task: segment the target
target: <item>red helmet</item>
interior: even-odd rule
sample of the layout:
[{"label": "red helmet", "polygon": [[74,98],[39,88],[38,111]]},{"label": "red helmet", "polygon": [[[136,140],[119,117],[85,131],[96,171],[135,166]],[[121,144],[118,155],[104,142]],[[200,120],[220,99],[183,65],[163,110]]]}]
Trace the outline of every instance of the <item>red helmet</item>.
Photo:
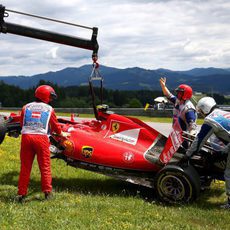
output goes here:
[{"label": "red helmet", "polygon": [[47,85],[42,85],[38,87],[35,92],[35,98],[36,98],[42,101],[43,102],[48,104],[51,101],[57,98],[57,96],[54,90],[51,86]]},{"label": "red helmet", "polygon": [[178,86],[175,90],[177,93],[177,95],[181,92],[181,96],[180,97],[176,96],[178,97],[178,99],[188,100],[192,97],[193,91],[191,87],[185,84],[182,84]]}]

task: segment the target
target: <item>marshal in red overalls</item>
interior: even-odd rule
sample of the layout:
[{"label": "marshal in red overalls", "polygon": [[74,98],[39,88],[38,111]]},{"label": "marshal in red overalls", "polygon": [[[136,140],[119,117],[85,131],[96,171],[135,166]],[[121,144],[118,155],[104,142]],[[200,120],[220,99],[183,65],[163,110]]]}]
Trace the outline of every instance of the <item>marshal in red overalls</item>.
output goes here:
[{"label": "marshal in red overalls", "polygon": [[50,131],[61,135],[62,133],[61,129],[59,125],[53,108],[48,103],[57,97],[53,88],[46,85],[42,85],[37,88],[35,92],[36,101],[25,105],[22,110],[21,116],[22,136],[20,156],[21,164],[21,168],[19,177],[18,188],[18,195],[24,197],[27,193],[30,177],[33,161],[36,154],[41,176],[41,184],[42,190],[46,195],[52,192],[52,180],[50,162],[49,140],[48,135]]}]

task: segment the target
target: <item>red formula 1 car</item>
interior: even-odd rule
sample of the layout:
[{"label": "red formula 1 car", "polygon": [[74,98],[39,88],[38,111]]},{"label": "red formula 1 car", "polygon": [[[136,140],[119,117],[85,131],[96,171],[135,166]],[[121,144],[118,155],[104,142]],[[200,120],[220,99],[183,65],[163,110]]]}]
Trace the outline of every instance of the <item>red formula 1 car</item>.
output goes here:
[{"label": "red formula 1 car", "polygon": [[[104,105],[100,105],[97,109],[97,118],[90,121],[74,121],[74,119],[68,119],[58,118],[63,131],[71,133],[69,139],[62,139],[54,134],[50,136],[51,144],[50,149],[54,158],[58,158],[64,160],[68,165],[96,172],[122,180],[133,183],[152,188],[160,200],[172,203],[188,202],[196,199],[199,195],[201,187],[209,185],[213,179],[217,179],[224,180],[223,175],[226,162],[226,156],[220,157],[216,157],[215,152],[207,145],[198,153],[193,156],[189,166],[180,166],[178,163],[185,150],[180,146],[176,153],[171,149],[175,147],[176,142],[181,143],[175,135],[169,135],[168,139],[163,135],[138,119],[119,115],[108,111],[108,107]],[[11,136],[18,136],[20,129],[18,122],[19,115],[13,114],[7,118],[2,119],[0,127],[0,139],[3,140],[6,133]],[[192,141],[191,136],[187,135],[182,140],[185,138]]]},{"label": "red formula 1 car", "polygon": [[[202,185],[209,185],[212,180],[216,178],[223,180],[223,174],[226,163],[226,155],[222,160],[210,146],[205,146],[200,153],[195,154],[191,160],[189,166],[179,166],[178,163],[185,150],[180,146],[184,138],[188,141],[192,141],[192,137],[188,135],[182,136],[181,131],[176,127],[170,135],[168,139],[162,134],[138,119],[119,115],[108,111],[108,107],[104,105],[101,99],[101,105],[96,108],[92,80],[100,80],[102,89],[102,79],[98,71],[97,56],[98,49],[97,36],[97,27],[86,28],[92,30],[92,34],[91,39],[84,39],[63,34],[42,30],[5,22],[5,18],[9,17],[9,12],[14,12],[16,11],[6,10],[4,6],[0,5],[0,31],[4,34],[9,33],[48,41],[81,48],[88,49],[93,51],[94,68],[89,80],[93,103],[93,107],[96,120],[78,122],[73,119],[59,119],[63,131],[70,133],[70,137],[64,140],[54,134],[50,136],[53,158],[59,158],[67,162],[67,164],[77,168],[81,168],[100,173],[133,183],[153,188],[158,198],[167,202],[186,202],[191,201],[198,197]],[[12,114],[9,116],[4,116],[0,117],[0,144],[4,139],[5,135],[16,137],[20,134],[19,114]]]}]

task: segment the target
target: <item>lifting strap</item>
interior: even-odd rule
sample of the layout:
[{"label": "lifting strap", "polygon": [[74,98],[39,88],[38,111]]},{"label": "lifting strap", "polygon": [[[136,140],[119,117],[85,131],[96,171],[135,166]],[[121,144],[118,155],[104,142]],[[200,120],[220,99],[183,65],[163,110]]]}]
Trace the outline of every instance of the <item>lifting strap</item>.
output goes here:
[{"label": "lifting strap", "polygon": [[99,63],[97,62],[97,58],[93,58],[93,69],[91,74],[89,78],[89,83],[90,91],[92,98],[93,108],[95,116],[96,119],[99,120],[98,115],[96,104],[96,98],[93,85],[93,81],[100,81],[100,96],[99,94],[100,103],[103,104],[103,78],[100,73],[98,69],[99,67]]}]

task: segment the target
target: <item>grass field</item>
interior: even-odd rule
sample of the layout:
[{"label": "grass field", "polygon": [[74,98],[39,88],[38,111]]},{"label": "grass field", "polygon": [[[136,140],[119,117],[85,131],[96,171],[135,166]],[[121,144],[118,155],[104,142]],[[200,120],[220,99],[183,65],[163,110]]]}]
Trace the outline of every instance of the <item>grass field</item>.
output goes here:
[{"label": "grass field", "polygon": [[[151,122],[155,122],[170,123],[172,122],[172,118],[158,117],[141,116],[133,116],[131,117],[136,117],[143,121]],[[94,118],[94,114],[79,114],[79,117],[82,118]],[[70,117],[70,113],[62,113],[58,112],[57,115],[58,116],[63,116]],[[202,124],[203,120],[204,119],[197,119],[197,124],[200,125]],[[8,112],[8,113],[12,112],[12,111],[2,110],[2,112]],[[18,111],[14,111],[16,113],[18,113]]]},{"label": "grass field", "polygon": [[[18,204],[14,199],[17,192],[17,183],[20,165],[19,158],[19,154],[20,138],[14,138],[6,137],[2,145],[0,145],[0,229],[38,230],[43,229],[113,229],[127,229],[134,230],[138,229],[142,230],[146,229],[229,229],[229,212],[224,210],[219,210],[219,205],[225,201],[224,184],[216,182],[212,184],[210,189],[202,193],[198,200],[191,204],[180,206],[170,206],[164,205],[156,201],[152,190],[141,187],[116,180],[101,175],[70,167],[60,160],[52,160],[53,186],[55,190],[55,196],[53,200],[45,201],[43,195],[40,190],[40,175],[36,160],[34,163],[28,197],[25,204]],[[147,121],[171,122],[171,119],[167,120],[157,119],[154,118]]]}]

